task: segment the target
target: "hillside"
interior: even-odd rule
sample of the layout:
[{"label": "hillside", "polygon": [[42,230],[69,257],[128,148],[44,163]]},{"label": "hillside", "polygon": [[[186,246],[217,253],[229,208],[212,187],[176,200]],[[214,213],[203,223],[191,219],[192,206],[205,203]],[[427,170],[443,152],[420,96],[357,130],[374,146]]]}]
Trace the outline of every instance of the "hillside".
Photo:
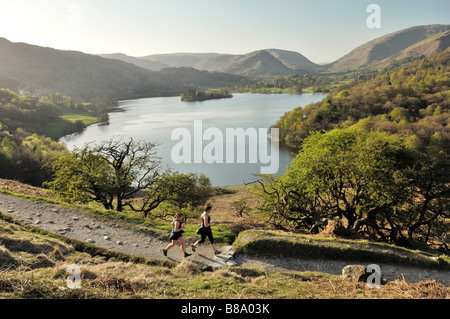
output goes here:
[{"label": "hillside", "polygon": [[268,50],[261,50],[242,55],[220,56],[202,60],[193,67],[210,71],[218,71],[236,74],[247,75],[285,75],[308,71],[309,72],[314,71],[317,66],[299,53],[281,50],[270,49]]},{"label": "hillside", "polygon": [[266,51],[273,55],[274,57],[278,59],[286,66],[294,70],[306,72],[306,71],[311,72],[318,71],[316,70],[321,66],[312,62],[304,56],[297,52],[284,50],[274,49],[267,49]]},{"label": "hillside", "polygon": [[112,54],[101,54],[100,56],[105,58],[118,60],[133,64],[142,68],[147,69],[153,71],[158,71],[165,68],[171,67],[170,65],[162,63],[157,61],[153,61],[146,59],[133,57],[120,53],[114,53]]},{"label": "hillside", "polygon": [[323,102],[295,109],[282,116],[276,124],[280,129],[280,136],[289,146],[300,148],[303,139],[312,131],[327,130],[347,126],[358,123],[361,119],[366,119],[368,127],[387,132],[411,135],[415,135],[420,138],[423,148],[432,141],[432,136],[435,132],[442,138],[443,145],[447,145],[448,137],[448,128],[440,122],[445,123],[449,112],[449,100],[448,96],[449,76],[448,78],[450,53],[446,51],[423,59],[412,62],[398,69],[379,74],[373,78],[366,81],[355,82],[336,90],[329,94]]},{"label": "hillside", "polygon": [[165,67],[183,67],[194,68],[200,70],[214,72],[220,72],[241,75],[283,75],[295,73],[297,68],[304,70],[313,70],[315,65],[298,53],[273,49],[271,50],[261,50],[241,55],[205,53],[189,53],[167,54],[151,55],[143,57],[129,57],[123,54],[101,55],[107,58],[113,58],[132,63],[150,70],[156,70]]},{"label": "hillside", "polygon": [[412,247],[421,242],[448,251],[449,173],[450,136],[449,117],[450,52],[444,51],[377,75],[367,80],[355,81],[332,91],[323,101],[302,107],[298,107],[282,116],[275,126],[279,128],[281,140],[290,146],[297,148],[299,152],[283,176],[264,179],[267,197],[265,210],[276,220],[286,222],[281,226],[290,229],[306,227],[312,232],[330,219],[344,219],[345,228],[360,232],[362,224],[370,238],[404,247]]},{"label": "hillside", "polygon": [[164,64],[168,67],[193,67],[202,60],[214,57],[225,56],[224,54],[214,53],[170,53],[166,54],[157,54],[140,57],[136,59],[144,60],[148,60]]},{"label": "hillside", "polygon": [[[74,51],[64,51],[21,43],[13,43],[1,37],[0,42],[0,86],[22,92],[28,92],[40,95],[45,95],[58,92],[69,96],[86,99],[105,97],[119,99],[146,96],[154,96],[180,94],[184,89],[205,85],[209,88],[214,87],[220,87],[240,83],[240,77],[198,71],[191,69],[151,71],[130,63],[118,60],[117,57],[124,59],[124,56],[117,56],[113,59],[96,56]],[[143,60],[144,65],[148,66],[151,62]]]},{"label": "hillside", "polygon": [[159,54],[140,57],[131,57],[121,54],[101,55],[105,57],[118,59],[138,65],[151,70],[158,70],[164,67],[190,67],[201,70],[222,72],[250,76],[267,76],[297,74],[314,74],[343,72],[367,70],[384,68],[394,61],[400,61],[423,56],[429,56],[448,49],[450,42],[449,37],[450,25],[428,25],[426,26],[417,26],[395,32],[370,41],[356,48],[348,54],[330,64],[322,65],[314,63],[298,52],[276,49],[259,50],[244,54],[192,53]]},{"label": "hillside", "polygon": [[63,51],[21,43],[13,43],[5,39],[0,39],[0,76],[3,80],[14,81],[18,87],[7,87],[19,91],[26,91],[44,95],[59,92],[65,95],[87,98],[110,96],[125,96],[131,92],[146,94],[155,94],[165,88],[161,88],[158,79],[155,74],[131,64],[120,61],[103,58],[73,51]]},{"label": "hillside", "polygon": [[356,48],[348,54],[327,66],[327,72],[341,72],[366,68],[380,68],[385,66],[394,60],[405,59],[418,56],[428,56],[446,50],[449,46],[448,31],[450,31],[450,25],[429,25],[427,26],[417,26],[395,32],[378,38]]},{"label": "hillside", "polygon": [[[116,220],[111,216],[100,217],[101,212],[79,212],[79,216],[71,216],[74,210],[66,205],[59,205],[51,199],[34,201],[26,198],[27,194],[46,197],[46,191],[10,181],[0,180],[0,186],[23,194],[19,196],[1,195],[3,205],[9,206],[9,212],[0,211],[0,265],[2,272],[0,283],[0,298],[13,298],[82,299],[139,298],[173,299],[188,298],[212,299],[256,298],[279,299],[328,298],[448,298],[448,287],[440,282],[435,263],[432,259],[425,261],[427,268],[406,268],[398,265],[393,268],[392,279],[378,289],[370,289],[365,283],[344,279],[341,275],[339,265],[337,274],[324,265],[334,266],[334,261],[294,259],[288,243],[297,242],[295,252],[310,252],[309,246],[320,252],[320,258],[330,258],[333,251],[350,252],[350,260],[369,247],[378,251],[377,256],[387,260],[402,259],[402,254],[407,254],[411,260],[423,260],[425,255],[404,250],[391,247],[360,241],[353,242],[313,236],[302,236],[276,231],[245,231],[238,239],[235,246],[240,252],[236,260],[239,264],[220,269],[206,271],[189,259],[165,259],[152,244],[159,241],[161,232],[146,225],[138,226],[131,221]],[[241,188],[234,194],[217,195],[214,200],[221,209],[216,218],[219,222],[215,230],[234,223],[255,223],[254,215],[236,219],[227,214],[231,201],[249,191]],[[45,227],[58,227],[59,220],[48,221],[51,214],[60,215],[62,220],[70,219],[70,230],[49,232]],[[68,289],[68,279],[73,272],[68,266],[79,266],[80,288]],[[74,238],[77,229],[92,237],[95,229],[102,234],[95,244]],[[151,240],[134,242],[132,232],[138,228],[137,237],[156,236]],[[117,244],[114,235],[120,231],[131,235],[120,239],[123,244]],[[198,256],[212,259],[209,247],[205,244],[204,249]],[[146,253],[156,251],[155,257],[146,257],[136,253],[140,249]],[[296,270],[296,261],[315,268]],[[275,258],[269,258],[274,245],[283,249],[275,248]],[[24,202],[22,207],[12,204],[20,201]],[[101,237],[107,232],[111,239]],[[264,251],[265,258],[256,257]],[[106,244],[118,249],[105,248]],[[265,244],[271,250],[263,250]],[[401,277],[404,272],[408,281]],[[188,237],[189,243],[196,239]],[[25,219],[35,225],[20,220]],[[390,269],[386,264],[382,269]],[[314,265],[321,265],[317,270]],[[262,247],[258,241],[264,242]]]},{"label": "hillside", "polygon": [[0,86],[18,91],[42,95],[59,92],[65,95],[87,99],[96,97],[125,98],[179,94],[188,88],[214,88],[236,86],[248,81],[247,76],[275,76],[295,74],[315,74],[353,71],[385,67],[394,61],[402,61],[420,56],[428,56],[448,49],[450,40],[450,25],[432,25],[413,27],[384,36],[364,44],[330,65],[322,66],[315,64],[299,53],[291,51],[275,49],[260,50],[240,55],[209,53],[186,53],[153,55],[137,58],[119,54],[96,56],[74,51],[64,51],[21,43],[14,43],[0,37]]}]

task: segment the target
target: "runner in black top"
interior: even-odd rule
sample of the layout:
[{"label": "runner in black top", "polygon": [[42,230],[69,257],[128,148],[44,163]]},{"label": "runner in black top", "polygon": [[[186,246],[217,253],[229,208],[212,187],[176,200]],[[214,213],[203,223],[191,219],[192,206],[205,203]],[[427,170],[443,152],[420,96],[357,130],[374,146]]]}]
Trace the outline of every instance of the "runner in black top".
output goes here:
[{"label": "runner in black top", "polygon": [[211,224],[215,223],[211,221],[211,216],[209,215],[211,211],[212,207],[208,204],[205,209],[201,217],[202,221],[202,230],[200,234],[201,235],[201,239],[199,240],[191,246],[193,251],[195,251],[196,247],[200,244],[204,243],[206,239],[207,236],[209,240],[212,248],[215,255],[220,254],[220,251],[216,249],[214,242],[213,233],[212,235]]}]

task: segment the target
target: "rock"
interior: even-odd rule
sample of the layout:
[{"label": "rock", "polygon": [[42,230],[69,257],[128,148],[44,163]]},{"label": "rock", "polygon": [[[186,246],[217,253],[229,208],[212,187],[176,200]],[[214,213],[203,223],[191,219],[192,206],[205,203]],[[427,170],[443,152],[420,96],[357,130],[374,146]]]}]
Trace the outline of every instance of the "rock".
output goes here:
[{"label": "rock", "polygon": [[[368,279],[374,279],[376,278],[370,275],[374,275],[374,273],[373,268],[369,270],[368,267],[361,265],[348,265],[342,269],[342,275],[343,279],[348,279],[355,282],[366,282],[367,284],[374,285],[374,283],[370,282],[368,282]],[[382,277],[380,272],[379,285],[384,285],[388,283],[388,280]],[[375,266],[377,265],[372,265]]]},{"label": "rock", "polygon": [[94,240],[90,238],[86,240],[88,243],[95,243],[95,240]]},{"label": "rock", "polygon": [[214,271],[213,267],[209,265],[205,264],[203,264],[202,263],[201,268],[203,272],[208,271]]},{"label": "rock", "polygon": [[238,264],[236,261],[232,260],[228,260],[226,263],[227,266],[237,266]]},{"label": "rock", "polygon": [[111,238],[110,237],[105,235],[103,238],[105,240],[111,240]]},{"label": "rock", "polygon": [[365,281],[365,279],[367,267],[362,265],[348,265],[342,269],[342,275],[343,279],[349,279],[353,281]]},{"label": "rock", "polygon": [[37,225],[41,224],[41,222],[42,221],[38,220],[34,223]]},{"label": "rock", "polygon": [[119,245],[123,245],[123,241],[122,243],[120,240],[115,242],[117,243],[115,244]]}]

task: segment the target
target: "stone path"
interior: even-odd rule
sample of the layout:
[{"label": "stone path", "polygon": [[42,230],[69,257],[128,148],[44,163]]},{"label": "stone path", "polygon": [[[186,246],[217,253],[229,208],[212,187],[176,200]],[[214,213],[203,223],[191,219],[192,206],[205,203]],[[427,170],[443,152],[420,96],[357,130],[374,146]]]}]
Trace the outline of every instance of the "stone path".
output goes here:
[{"label": "stone path", "polygon": [[[87,213],[79,210],[0,193],[0,211],[8,214],[15,218],[36,226],[47,231],[90,243],[100,247],[144,257],[163,259],[180,262],[185,259],[179,245],[169,250],[167,258],[163,255],[162,250],[169,242],[169,233],[159,234],[152,232],[131,230],[124,221],[107,221],[98,219]],[[263,269],[271,271],[284,271],[288,270],[307,271],[317,271],[339,275],[341,271],[350,262],[327,260],[308,260],[296,258],[260,258],[242,255],[234,256],[234,252],[231,246],[219,246],[220,255],[215,256],[209,244],[197,246],[196,252],[192,252],[190,246],[193,242],[186,239],[187,251],[193,254],[186,259],[198,264],[205,270],[213,270],[235,265],[246,267]],[[423,280],[438,280],[448,287],[450,283],[450,272],[393,265],[380,265],[383,276],[390,280],[404,278],[410,282],[417,282]]]},{"label": "stone path", "polygon": [[[109,221],[98,219],[87,213],[80,210],[0,193],[0,211],[9,214],[14,218],[28,223],[47,231],[74,239],[87,242],[100,247],[144,257],[164,259],[180,262],[185,259],[181,249],[179,245],[170,249],[166,258],[161,251],[169,242],[169,234],[160,234],[149,231],[140,231],[132,230],[124,221]],[[234,265],[233,256],[234,252],[231,246],[219,246],[220,255],[215,256],[209,244],[197,246],[196,252],[192,252],[189,240],[185,239],[188,253],[193,253],[186,259],[199,264],[205,269],[216,269]]]}]

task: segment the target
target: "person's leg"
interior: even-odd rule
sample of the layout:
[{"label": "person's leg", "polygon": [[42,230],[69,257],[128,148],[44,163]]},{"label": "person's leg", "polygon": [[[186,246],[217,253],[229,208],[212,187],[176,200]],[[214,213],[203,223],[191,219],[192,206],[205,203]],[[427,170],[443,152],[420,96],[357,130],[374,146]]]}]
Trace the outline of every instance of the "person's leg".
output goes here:
[{"label": "person's leg", "polygon": [[184,253],[184,257],[187,257],[191,255],[192,254],[190,254],[186,252],[185,243],[183,237],[181,237],[180,236],[179,241],[181,245],[182,250]]},{"label": "person's leg", "polygon": [[200,244],[204,243],[206,239],[206,234],[204,233],[201,234],[201,239],[194,243],[191,247],[194,252],[195,250],[195,248]]},{"label": "person's leg", "polygon": [[176,244],[178,240],[172,240],[172,242],[166,246],[165,250],[168,250],[174,247]]},{"label": "person's leg", "polygon": [[210,242],[211,246],[212,249],[214,254],[216,255],[220,253],[220,251],[216,249],[216,248],[213,235],[212,232],[210,232],[206,235],[208,235],[208,238]]},{"label": "person's leg", "polygon": [[178,241],[180,242],[181,248],[184,253],[186,253],[185,243],[183,237],[180,237]]},{"label": "person's leg", "polygon": [[167,256],[167,251],[175,246],[178,240],[172,240],[172,242],[165,247],[167,248],[163,249],[163,251],[164,255]]}]

